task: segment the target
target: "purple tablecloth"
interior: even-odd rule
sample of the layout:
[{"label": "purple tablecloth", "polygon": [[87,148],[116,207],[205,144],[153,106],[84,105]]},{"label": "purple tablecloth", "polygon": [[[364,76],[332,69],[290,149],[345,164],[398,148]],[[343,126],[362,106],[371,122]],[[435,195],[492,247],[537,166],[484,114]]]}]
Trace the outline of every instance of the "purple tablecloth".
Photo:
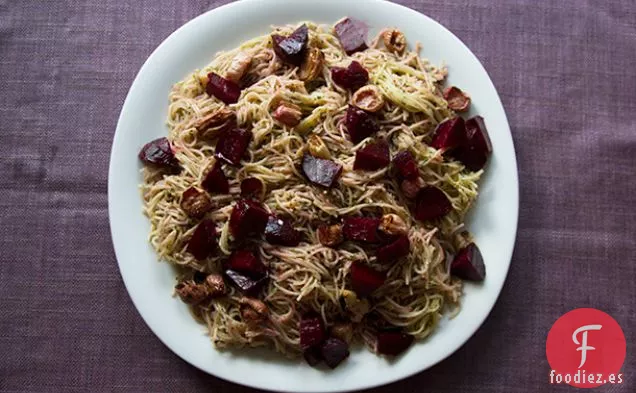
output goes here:
[{"label": "purple tablecloth", "polygon": [[[133,392],[137,391],[234,392],[250,390],[204,374],[179,359],[151,333],[133,307],[120,278],[109,233],[106,190],[109,153],[119,111],[132,80],[148,55],[168,34],[193,17],[225,2],[221,1],[155,1],[125,2],[112,0],[66,1],[0,1],[0,194],[0,392]],[[578,307],[596,307],[610,314],[621,324],[628,343],[623,385],[605,386],[598,391],[636,392],[636,311],[636,8],[634,0],[579,0],[455,1],[403,0],[405,4],[440,21],[464,41],[484,64],[498,89],[509,117],[518,157],[521,198],[518,237],[508,280],[493,312],[475,336],[454,355],[433,368],[414,377],[373,391],[508,392],[571,391],[569,387],[549,385],[545,346],[547,331],[561,314]]]}]

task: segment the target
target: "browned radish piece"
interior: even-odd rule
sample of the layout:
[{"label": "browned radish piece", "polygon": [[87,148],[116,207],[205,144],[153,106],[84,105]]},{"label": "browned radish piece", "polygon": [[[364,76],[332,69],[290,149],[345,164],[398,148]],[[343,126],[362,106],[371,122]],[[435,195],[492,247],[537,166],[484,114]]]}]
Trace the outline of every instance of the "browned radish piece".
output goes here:
[{"label": "browned radish piece", "polygon": [[306,316],[301,319],[299,324],[300,340],[300,345],[303,350],[319,345],[325,338],[325,331],[322,319],[318,316]]},{"label": "browned radish piece", "polygon": [[324,55],[319,48],[309,48],[306,52],[304,59],[299,72],[299,78],[304,81],[311,81],[317,78],[321,75],[324,62]]},{"label": "browned radish piece", "polygon": [[392,356],[396,356],[404,352],[410,347],[414,340],[414,336],[398,331],[382,331],[377,333],[376,340],[376,353]]},{"label": "browned radish piece", "polygon": [[364,50],[368,48],[366,41],[368,33],[368,27],[364,22],[351,18],[346,18],[335,25],[334,29],[345,52],[349,55],[356,52]]},{"label": "browned radish piece", "polygon": [[466,141],[452,154],[471,171],[477,171],[483,168],[492,152],[492,145],[485,125],[484,120],[481,116],[476,116],[466,121]]},{"label": "browned radish piece", "polygon": [[201,303],[207,299],[209,295],[207,287],[203,284],[197,283],[192,280],[179,282],[175,287],[176,294],[180,297],[183,302],[191,305],[195,305]]},{"label": "browned radish piece", "polygon": [[220,100],[226,104],[232,104],[238,102],[241,92],[240,86],[230,80],[224,78],[213,72],[208,74],[208,83],[206,87],[206,91],[209,96],[213,96]]},{"label": "browned radish piece", "polygon": [[245,72],[249,66],[253,57],[252,54],[246,51],[241,51],[233,58],[231,63],[226,73],[225,77],[231,81],[235,83],[239,83]]},{"label": "browned radish piece", "polygon": [[369,81],[368,71],[358,62],[354,60],[346,68],[342,67],[331,67],[331,76],[334,83],[343,88],[355,91],[365,85]]},{"label": "browned radish piece", "polygon": [[211,114],[205,116],[199,120],[195,126],[200,138],[206,140],[211,140],[219,136],[222,132],[236,127],[236,116],[233,111],[226,107],[222,107]]},{"label": "browned radish piece", "polygon": [[384,141],[380,141],[376,143],[371,143],[360,149],[356,153],[353,169],[358,170],[375,171],[387,167],[390,162],[390,155],[388,143]]},{"label": "browned radish piece", "polygon": [[356,261],[351,266],[350,273],[352,290],[358,295],[362,297],[368,296],[385,283],[386,277],[385,273],[377,271],[361,262]]},{"label": "browned radish piece", "polygon": [[403,33],[396,29],[386,29],[382,35],[382,38],[385,46],[389,51],[399,55],[402,55],[406,49],[406,39]]},{"label": "browned radish piece", "polygon": [[439,188],[432,186],[426,186],[417,193],[415,210],[414,214],[415,218],[421,221],[425,221],[443,217],[452,210],[452,204],[444,193]]},{"label": "browned radish piece", "polygon": [[283,62],[298,66],[302,63],[308,40],[308,27],[304,24],[299,27],[287,37],[285,37],[278,35],[272,35],[273,47],[275,52]]},{"label": "browned radish piece", "polygon": [[378,229],[380,222],[380,218],[362,217],[346,217],[343,221],[343,232],[345,239],[350,240],[368,243],[377,243],[381,240],[378,233]]},{"label": "browned radish piece", "polygon": [[342,170],[342,166],[330,160],[315,157],[310,154],[304,154],[302,165],[302,171],[309,181],[313,183],[330,189],[336,182]]},{"label": "browned radish piece", "polygon": [[250,143],[252,136],[251,131],[239,128],[233,128],[222,133],[216,145],[215,152],[216,157],[233,166],[238,166]]},{"label": "browned radish piece", "polygon": [[486,274],[486,269],[484,264],[482,255],[478,247],[474,243],[470,243],[469,245],[460,250],[451,264],[451,274],[465,280],[476,281],[484,281]]},{"label": "browned radish piece", "polygon": [[419,176],[419,172],[417,164],[412,154],[408,151],[401,151],[393,157],[392,164],[399,179],[414,180]]},{"label": "browned radish piece", "polygon": [[258,235],[262,233],[269,218],[269,214],[258,201],[243,199],[238,201],[234,207],[230,216],[229,224],[230,232],[236,240],[241,240],[252,234]]},{"label": "browned radish piece", "polygon": [[321,346],[321,354],[326,365],[332,369],[336,368],[338,365],[348,357],[350,353],[348,348],[348,344],[342,340],[334,337],[331,337],[324,341]]},{"label": "browned radish piece", "polygon": [[250,296],[256,296],[264,286],[267,282],[268,278],[269,277],[265,276],[259,279],[254,279],[248,276],[232,270],[228,268],[225,272],[226,277],[243,293]]},{"label": "browned radish piece", "polygon": [[285,102],[281,102],[275,110],[272,115],[273,118],[282,124],[290,127],[294,127],[300,123],[302,117],[302,113],[300,108],[296,105],[291,103]]},{"label": "browned radish piece", "polygon": [[373,85],[368,85],[360,88],[353,94],[352,99],[352,104],[359,108],[369,112],[376,112],[382,109],[385,103],[382,93],[378,87]]},{"label": "browned radish piece", "polygon": [[349,105],[346,113],[345,122],[345,126],[352,141],[356,144],[375,133],[379,130],[379,125],[375,116],[352,105]]},{"label": "browned radish piece", "polygon": [[435,131],[431,145],[433,147],[437,149],[442,149],[447,152],[458,147],[465,141],[466,134],[465,121],[460,116],[446,120],[438,125]]},{"label": "browned radish piece", "polygon": [[246,297],[242,297],[244,298],[239,299],[240,307],[239,305],[241,316],[243,321],[249,324],[254,324],[262,322],[268,319],[269,309],[265,303],[260,300]]},{"label": "browned radish piece", "polygon": [[138,155],[139,158],[144,164],[159,168],[163,168],[173,170],[177,170],[180,168],[179,163],[172,150],[169,140],[164,137],[149,142],[143,146]]},{"label": "browned radish piece", "polygon": [[190,187],[183,192],[181,201],[180,206],[188,216],[194,218],[198,218],[202,217],[205,213],[212,209],[212,203],[209,197],[204,192],[200,191],[194,187]]},{"label": "browned radish piece", "polygon": [[299,231],[295,230],[293,226],[287,221],[272,215],[269,218],[265,228],[265,238],[270,244],[288,246],[296,246],[300,243],[301,234]]},{"label": "browned radish piece", "polygon": [[251,177],[252,178],[247,178],[242,181],[240,185],[241,192],[241,196],[244,198],[255,199],[260,200],[263,194],[264,186],[263,182],[257,178]]},{"label": "browned radish piece", "polygon": [[200,222],[194,231],[188,242],[186,250],[194,256],[198,260],[202,260],[213,254],[217,247],[216,236],[216,230],[214,222],[208,218]]},{"label": "browned radish piece", "polygon": [[248,250],[235,250],[230,256],[227,262],[226,267],[231,270],[244,274],[252,278],[259,279],[265,276],[267,272],[267,268],[254,253]]},{"label": "browned radish piece", "polygon": [[202,188],[206,190],[209,194],[225,194],[229,193],[229,183],[227,178],[221,167],[220,161],[216,161],[211,165],[210,165],[201,184]]},{"label": "browned radish piece", "polygon": [[378,229],[386,235],[390,236],[394,236],[407,235],[409,230],[408,226],[401,217],[396,214],[386,214],[381,217],[380,223]]},{"label": "browned radish piece", "polygon": [[409,254],[410,250],[410,243],[407,235],[402,235],[397,239],[393,242],[378,249],[376,253],[376,256],[379,263],[385,263],[394,262],[403,257]]},{"label": "browned radish piece", "polygon": [[226,292],[225,284],[222,276],[218,274],[211,274],[206,277],[205,281],[210,297],[214,298],[223,296]]},{"label": "browned radish piece", "polygon": [[313,156],[319,158],[327,159],[331,159],[331,154],[328,148],[322,139],[316,134],[312,134],[307,141],[307,145],[309,153]]},{"label": "browned radish piece", "polygon": [[333,337],[338,338],[347,343],[351,343],[353,339],[354,332],[352,323],[344,322],[339,322],[341,323],[336,323],[331,327],[330,331],[330,335]]},{"label": "browned radish piece", "polygon": [[445,89],[443,94],[448,103],[449,108],[457,112],[464,112],[468,110],[471,102],[471,98],[464,92],[460,89],[454,86],[452,86],[446,89]]},{"label": "browned radish piece", "polygon": [[318,229],[318,236],[319,242],[323,245],[330,247],[336,247],[344,241],[343,230],[342,225],[338,224],[332,225],[321,225]]}]

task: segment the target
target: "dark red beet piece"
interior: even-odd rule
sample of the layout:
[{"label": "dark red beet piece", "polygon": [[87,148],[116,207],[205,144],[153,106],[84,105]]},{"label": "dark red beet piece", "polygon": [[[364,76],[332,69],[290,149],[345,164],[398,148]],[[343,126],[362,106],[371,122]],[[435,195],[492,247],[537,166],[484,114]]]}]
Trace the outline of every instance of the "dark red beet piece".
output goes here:
[{"label": "dark red beet piece", "polygon": [[303,352],[303,356],[307,363],[312,367],[318,365],[322,360],[322,355],[319,347],[312,347],[307,349]]},{"label": "dark red beet piece", "polygon": [[213,254],[217,246],[216,239],[216,230],[214,222],[209,219],[203,219],[198,225],[194,231],[187,245],[186,250],[194,256],[198,260],[202,260]]},{"label": "dark red beet piece", "polygon": [[409,254],[410,250],[410,242],[407,235],[402,235],[393,242],[378,249],[376,253],[376,256],[379,263],[384,263],[393,262]]},{"label": "dark red beet piece", "polygon": [[446,152],[456,148],[464,143],[466,132],[465,123],[462,117],[457,117],[446,120],[438,125],[435,131],[431,145],[433,147],[437,149],[444,149]]},{"label": "dark red beet piece", "polygon": [[451,264],[451,274],[463,279],[473,281],[484,281],[486,274],[486,269],[484,264],[482,255],[478,247],[474,243],[470,243],[469,245],[459,251]]},{"label": "dark red beet piece", "polygon": [[229,183],[227,178],[221,167],[220,161],[216,161],[213,166],[206,174],[201,184],[202,188],[206,190],[209,194],[225,194],[229,193]]},{"label": "dark red beet piece", "polygon": [[382,141],[375,143],[371,143],[360,149],[356,153],[353,169],[356,170],[365,170],[372,171],[384,168],[388,166],[390,162],[390,155],[389,146],[386,141]]},{"label": "dark red beet piece", "polygon": [[260,199],[264,186],[260,179],[251,177],[253,178],[247,178],[242,181],[240,187],[241,191],[241,195],[243,198]]},{"label": "dark red beet piece", "polygon": [[256,296],[261,290],[267,282],[268,278],[269,277],[265,276],[259,279],[253,279],[247,276],[235,271],[229,269],[225,271],[226,277],[243,293],[250,296]]},{"label": "dark red beet piece", "polygon": [[398,331],[382,331],[377,333],[376,351],[381,354],[392,356],[396,356],[400,354],[410,347],[414,340],[414,336]]},{"label": "dark red beet piece", "polygon": [[367,70],[357,61],[352,61],[348,67],[335,67],[331,68],[331,75],[334,82],[339,86],[346,89],[356,90],[365,85],[366,85],[369,79]]},{"label": "dark red beet piece", "polygon": [[351,18],[346,18],[334,26],[335,31],[345,52],[349,55],[353,53],[367,49],[366,39],[368,34],[368,28],[366,24],[361,21]]},{"label": "dark red beet piece", "polygon": [[326,339],[322,344],[320,348],[322,357],[327,365],[332,369],[336,368],[338,365],[348,357],[350,353],[348,348],[348,344],[344,341],[334,337]]},{"label": "dark red beet piece", "polygon": [[236,250],[231,255],[227,262],[226,268],[244,274],[253,279],[259,279],[265,276],[267,272],[267,268],[254,253],[248,250]]},{"label": "dark red beet piece", "polygon": [[444,216],[452,210],[452,204],[443,192],[439,188],[432,186],[427,186],[419,190],[416,197],[416,203],[414,215],[417,220],[424,221],[439,218]]},{"label": "dark red beet piece", "polygon": [[377,243],[381,240],[379,236],[378,229],[380,222],[380,218],[362,217],[346,217],[343,221],[343,236],[348,240],[359,241],[369,243]]},{"label": "dark red beet piece", "polygon": [[302,171],[309,181],[313,183],[330,189],[336,182],[342,170],[342,166],[330,160],[315,157],[310,154],[305,153],[302,164]]},{"label": "dark red beet piece", "polygon": [[214,96],[226,104],[232,104],[237,102],[240,96],[241,92],[239,85],[213,72],[208,74],[208,83],[206,87],[206,91],[209,96]]},{"label": "dark red beet piece", "polygon": [[401,180],[415,180],[419,176],[419,172],[417,164],[412,154],[408,151],[402,151],[395,155],[392,162],[395,169],[396,173]]},{"label": "dark red beet piece", "polygon": [[377,271],[361,262],[354,262],[351,266],[350,275],[351,273],[351,283],[353,291],[358,295],[364,297],[370,295],[384,283],[386,279],[385,273]]},{"label": "dark red beet piece", "polygon": [[293,228],[293,226],[287,221],[272,215],[269,218],[265,228],[265,238],[270,244],[289,246],[296,246],[300,243],[301,233]]},{"label": "dark red beet piece", "polygon": [[467,167],[470,171],[477,171],[483,168],[492,152],[492,145],[485,125],[484,120],[481,116],[475,116],[465,122],[466,136],[465,142],[452,154]]},{"label": "dark red beet piece", "polygon": [[258,201],[243,199],[237,202],[232,211],[229,224],[230,232],[236,240],[241,240],[251,234],[258,234],[262,233],[269,218],[269,214]]},{"label": "dark red beet piece", "polygon": [[239,128],[233,128],[222,133],[218,140],[215,151],[216,156],[229,164],[234,166],[238,166],[249,145],[252,135],[251,131]]},{"label": "dark red beet piece", "polygon": [[302,63],[304,53],[307,47],[308,35],[308,28],[304,23],[287,37],[283,37],[279,35],[272,35],[273,44],[273,48],[275,52],[280,58],[283,61],[298,66]]},{"label": "dark red beet piece", "polygon": [[346,112],[345,125],[352,141],[357,144],[364,139],[370,136],[379,130],[379,125],[376,118],[372,115],[350,104]]},{"label": "dark red beet piece", "polygon": [[164,137],[149,142],[143,146],[138,155],[139,159],[145,164],[148,164],[160,168],[164,168],[174,170],[179,168],[179,163],[172,150],[169,140]]},{"label": "dark red beet piece", "polygon": [[315,346],[319,345],[325,338],[325,331],[324,326],[322,320],[319,316],[307,316],[302,318],[299,324],[300,340],[300,344],[302,349],[306,349]]}]

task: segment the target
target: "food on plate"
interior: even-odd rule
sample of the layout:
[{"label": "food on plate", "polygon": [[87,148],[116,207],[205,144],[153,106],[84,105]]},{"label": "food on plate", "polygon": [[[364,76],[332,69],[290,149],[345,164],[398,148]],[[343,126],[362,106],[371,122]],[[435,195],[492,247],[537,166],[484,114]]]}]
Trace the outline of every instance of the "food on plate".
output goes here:
[{"label": "food on plate", "polygon": [[211,63],[174,85],[169,96],[168,135],[145,144],[138,155],[144,166],[142,189],[145,213],[151,222],[150,242],[160,258],[179,268],[174,294],[192,309],[194,317],[206,325],[212,342],[218,347],[268,346],[283,354],[333,368],[346,361],[355,342],[362,342],[379,355],[398,356],[434,332],[444,314],[459,311],[463,281],[484,281],[487,272],[481,252],[463,223],[478,194],[478,181],[493,150],[483,117],[464,118],[461,114],[470,107],[470,96],[455,86],[446,86],[447,70],[428,62],[397,28],[386,28],[370,40],[365,22],[346,17],[331,26],[309,22],[273,28],[271,33],[245,42],[237,48],[216,54]]}]

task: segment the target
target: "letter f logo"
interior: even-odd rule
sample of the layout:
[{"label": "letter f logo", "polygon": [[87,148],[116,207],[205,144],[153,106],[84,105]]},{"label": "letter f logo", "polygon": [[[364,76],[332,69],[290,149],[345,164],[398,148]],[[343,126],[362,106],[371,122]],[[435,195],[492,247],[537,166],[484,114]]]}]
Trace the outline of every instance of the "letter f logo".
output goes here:
[{"label": "letter f logo", "polygon": [[[587,326],[582,326],[575,330],[572,336],[573,343],[582,345],[575,350],[581,351],[581,362],[578,368],[580,369],[586,362],[586,355],[588,350],[595,350],[595,348],[587,345],[588,339],[588,330],[600,330],[602,327],[602,325],[585,325]],[[578,340],[577,335],[582,332],[582,339],[580,343]]]}]

